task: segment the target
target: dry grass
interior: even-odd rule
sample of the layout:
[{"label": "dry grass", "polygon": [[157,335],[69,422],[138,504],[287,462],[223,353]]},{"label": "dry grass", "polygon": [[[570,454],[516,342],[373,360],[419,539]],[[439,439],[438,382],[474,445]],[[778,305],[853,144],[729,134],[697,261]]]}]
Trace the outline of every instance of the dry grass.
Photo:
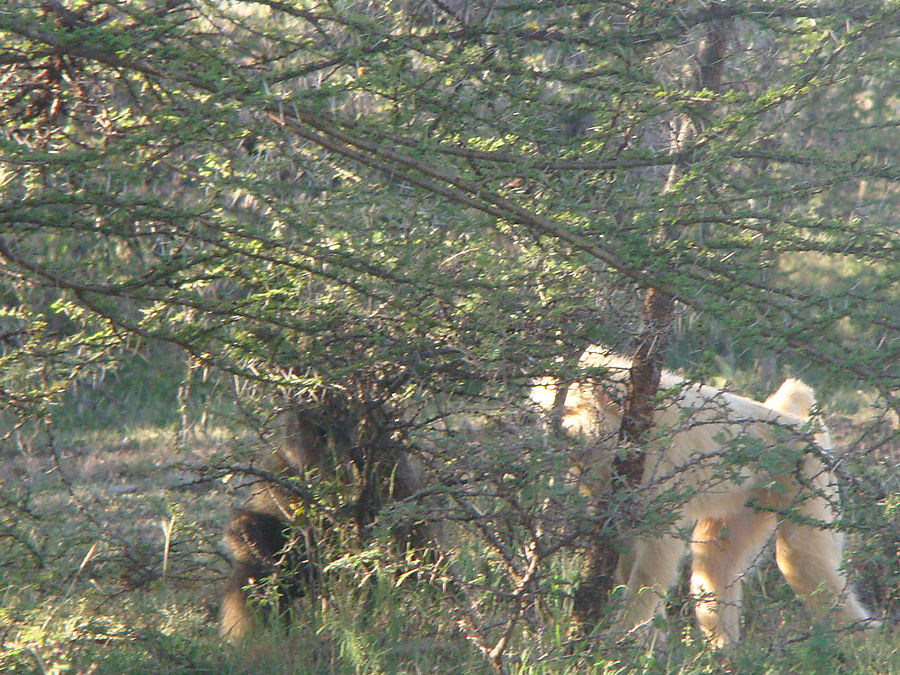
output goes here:
[{"label": "dry grass", "polygon": [[[184,441],[168,430],[137,428],[125,432],[91,431],[57,435],[52,441],[39,434],[4,447],[0,459],[1,495],[7,501],[0,506],[0,672],[79,673],[394,673],[489,672],[489,668],[455,622],[454,614],[438,593],[409,581],[397,588],[389,574],[375,579],[375,585],[364,593],[351,572],[335,578],[329,602],[300,600],[292,631],[273,630],[236,649],[222,646],[215,632],[218,589],[226,566],[219,536],[232,506],[241,496],[232,484],[204,479],[202,469],[216,462],[235,441],[224,428]],[[890,632],[862,647],[810,629],[795,599],[762,568],[748,590],[748,605],[760,609],[747,623],[747,642],[727,658],[704,651],[692,631],[690,617],[674,620],[675,640],[664,656],[639,649],[601,649],[589,654],[566,642],[564,633],[548,652],[524,632],[514,638],[508,663],[512,673],[620,672],[712,673],[826,672],[900,672],[900,659]],[[896,562],[889,551],[879,562],[868,547],[890,548],[893,535],[882,516],[875,535],[854,534],[856,571],[862,576],[861,585],[875,606],[886,607],[884,593],[896,593]],[[836,435],[850,444],[851,452],[876,452],[896,457],[896,434],[884,439],[851,422],[836,425]],[[553,616],[532,617],[546,635],[554,634]],[[495,573],[481,565],[478,578],[502,588],[502,580],[483,576]],[[458,542],[478,559],[477,540]]]}]

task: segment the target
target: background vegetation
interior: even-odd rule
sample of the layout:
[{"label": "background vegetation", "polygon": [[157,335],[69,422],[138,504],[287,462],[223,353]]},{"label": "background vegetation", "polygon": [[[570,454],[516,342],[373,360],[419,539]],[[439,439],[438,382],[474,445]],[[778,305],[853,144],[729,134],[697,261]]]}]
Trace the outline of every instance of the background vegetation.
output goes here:
[{"label": "background vegetation", "polygon": [[[13,0],[0,8],[0,540],[0,670],[7,672],[627,672],[900,672],[892,631],[862,643],[813,628],[770,566],[761,565],[750,585],[746,643],[729,655],[709,652],[692,630],[683,590],[672,595],[669,649],[663,652],[570,635],[572,587],[588,529],[583,501],[560,481],[566,459],[527,402],[528,382],[549,372],[569,377],[583,347],[600,341],[628,353],[641,330],[644,295],[651,287],[676,299],[666,366],[762,398],[790,373],[815,386],[839,444],[851,568],[868,605],[890,620],[898,610],[897,436],[900,386],[900,271],[898,87],[900,6],[894,1],[578,2],[423,0],[389,2]],[[291,632],[274,631],[243,650],[225,649],[215,634],[215,591],[225,566],[218,534],[251,479],[242,471],[273,451],[279,393],[334,391],[359,410],[384,410],[394,435],[428,467],[429,489],[385,510],[366,539],[335,532],[327,573],[328,599],[301,600]],[[448,549],[428,566],[383,544],[392,522],[411,516],[444,524]],[[716,36],[726,40],[725,58],[704,62],[702,49]]]}]

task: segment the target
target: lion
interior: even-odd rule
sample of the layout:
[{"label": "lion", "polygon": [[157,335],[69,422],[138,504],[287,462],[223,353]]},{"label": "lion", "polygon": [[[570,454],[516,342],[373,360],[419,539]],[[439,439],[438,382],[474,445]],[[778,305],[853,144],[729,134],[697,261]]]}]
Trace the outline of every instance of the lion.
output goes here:
[{"label": "lion", "polygon": [[[320,480],[332,477],[335,463],[342,463],[345,471],[359,479],[367,456],[360,450],[359,428],[362,422],[340,403],[325,398],[327,404],[308,408],[295,404],[288,404],[279,416],[280,437],[275,451],[264,464],[270,469],[254,486],[246,502],[234,512],[226,527],[224,539],[231,566],[222,594],[219,627],[221,636],[229,642],[237,643],[257,633],[271,614],[286,618],[294,599],[318,592],[322,565],[317,559],[316,531],[304,515],[312,501],[292,479],[301,479],[310,468],[316,470]],[[369,481],[363,481],[350,511],[344,517],[362,531],[366,526],[380,500],[405,499],[424,487],[423,469],[412,455],[386,443],[375,448],[390,480],[388,486],[375,485],[369,490]],[[433,545],[440,536],[440,526],[430,523],[416,523],[404,527],[398,526],[393,533],[398,545],[423,550]],[[268,611],[256,609],[266,591],[273,591],[274,601]]]},{"label": "lion", "polygon": [[[721,647],[740,640],[742,579],[774,532],[777,567],[814,617],[844,625],[874,627],[876,623],[857,598],[842,568],[843,536],[834,526],[839,513],[838,487],[826,459],[833,446],[822,421],[808,416],[816,403],[812,389],[799,380],[789,379],[766,402],[760,402],[702,384],[690,382],[664,370],[659,384],[666,401],[654,412],[654,434],[643,441],[644,469],[637,496],[646,503],[681,494],[671,525],[663,530],[634,536],[619,559],[615,582],[624,587],[624,601],[612,628],[626,634],[648,625],[663,610],[665,594],[677,582],[679,563],[689,547],[692,557],[691,590],[695,599],[698,624],[710,644]],[[586,442],[587,451],[573,453],[574,471],[583,491],[597,499],[608,485],[622,420],[622,408],[631,361],[600,346],[589,347],[580,359],[581,367],[598,374],[569,385],[566,393],[560,426],[568,435]],[[532,399],[548,411],[556,402],[557,381],[546,377],[532,387]],[[688,543],[677,532],[693,532]]]}]

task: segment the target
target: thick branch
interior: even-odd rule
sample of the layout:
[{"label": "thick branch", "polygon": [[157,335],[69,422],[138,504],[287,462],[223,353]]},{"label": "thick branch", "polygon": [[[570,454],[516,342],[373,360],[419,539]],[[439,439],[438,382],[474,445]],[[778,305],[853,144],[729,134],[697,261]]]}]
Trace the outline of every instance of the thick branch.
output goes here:
[{"label": "thick branch", "polygon": [[[675,297],[661,285],[653,284],[646,290],[642,314],[642,325],[637,338],[630,373],[628,392],[624,405],[620,436],[626,451],[617,455],[613,464],[613,481],[616,487],[636,488],[643,478],[645,458],[640,442],[653,424],[654,399],[658,391],[664,358],[674,316]],[[596,536],[590,545],[582,572],[582,581],[575,598],[574,613],[581,626],[587,629],[602,618],[601,608],[611,588],[621,553],[615,543]],[[732,19],[711,21],[699,47],[694,77],[696,86],[702,90],[717,91],[721,84],[722,70],[732,28]],[[677,153],[696,136],[697,130],[692,120],[683,116],[680,128],[673,139],[670,152]],[[681,176],[680,167],[673,164],[662,191],[670,192]],[[664,244],[667,239],[679,235],[659,226],[657,244]],[[624,530],[628,530],[628,523],[619,523]]]}]

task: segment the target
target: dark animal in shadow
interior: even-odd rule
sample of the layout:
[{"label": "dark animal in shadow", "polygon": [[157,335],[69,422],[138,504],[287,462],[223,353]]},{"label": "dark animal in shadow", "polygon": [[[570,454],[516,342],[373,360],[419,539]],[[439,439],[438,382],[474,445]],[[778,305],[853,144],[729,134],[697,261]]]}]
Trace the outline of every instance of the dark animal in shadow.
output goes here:
[{"label": "dark animal in shadow", "polygon": [[[357,496],[345,518],[359,531],[369,525],[384,497],[377,475],[365,475],[365,467],[372,467],[371,453],[380,453],[382,474],[389,473],[392,478],[388,500],[410,496],[423,485],[421,474],[410,457],[385,436],[363,431],[372,427],[371,420],[366,426],[342,407],[339,414],[325,414],[321,406],[307,408],[289,404],[281,416],[283,436],[272,459],[270,472],[259,472],[261,479],[244,505],[236,511],[225,531],[225,543],[231,562],[231,569],[225,583],[220,616],[220,632],[228,640],[234,642],[255,631],[272,612],[284,616],[295,598],[317,591],[320,569],[316,554],[316,530],[296,514],[308,512],[309,496],[304,496],[302,488],[291,483],[293,478],[301,478],[308,469],[316,469],[321,480],[334,478],[336,463],[352,466],[357,482]],[[409,528],[405,535],[409,545],[422,546],[434,538],[434,530],[427,527]],[[361,444],[359,436],[367,433],[368,441]],[[253,606],[256,598],[263,598],[258,609]]]}]

